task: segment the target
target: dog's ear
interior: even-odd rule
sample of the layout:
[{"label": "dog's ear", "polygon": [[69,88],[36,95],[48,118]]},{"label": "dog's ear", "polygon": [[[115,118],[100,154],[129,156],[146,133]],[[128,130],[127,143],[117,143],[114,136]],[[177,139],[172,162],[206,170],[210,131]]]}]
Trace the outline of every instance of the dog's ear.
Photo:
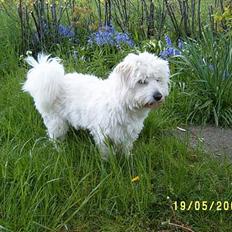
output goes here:
[{"label": "dog's ear", "polygon": [[114,71],[119,74],[121,74],[121,76],[123,76],[127,78],[128,78],[132,75],[135,70],[137,62],[137,57],[139,57],[135,54],[131,53],[132,54],[127,55],[124,60],[115,67]]},{"label": "dog's ear", "polygon": [[134,68],[132,64],[130,64],[127,62],[124,61],[120,63],[116,66],[114,71],[118,73],[119,74],[124,75],[122,76],[128,77],[132,74],[133,70],[133,68]]}]

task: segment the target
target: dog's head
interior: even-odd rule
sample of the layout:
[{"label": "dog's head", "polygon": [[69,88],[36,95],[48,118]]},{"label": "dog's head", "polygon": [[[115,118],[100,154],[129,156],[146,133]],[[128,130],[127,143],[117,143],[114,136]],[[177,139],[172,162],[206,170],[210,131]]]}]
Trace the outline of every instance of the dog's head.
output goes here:
[{"label": "dog's head", "polygon": [[113,72],[116,80],[120,82],[120,91],[124,91],[124,99],[129,108],[155,108],[159,106],[165,99],[168,94],[169,70],[168,62],[149,53],[145,52],[137,55],[132,53],[126,56],[123,61],[116,66]]}]

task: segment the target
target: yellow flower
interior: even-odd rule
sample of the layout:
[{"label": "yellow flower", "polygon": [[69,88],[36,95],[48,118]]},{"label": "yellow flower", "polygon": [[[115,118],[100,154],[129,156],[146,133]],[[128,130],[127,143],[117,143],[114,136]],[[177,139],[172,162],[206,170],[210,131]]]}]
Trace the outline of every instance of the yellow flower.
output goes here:
[{"label": "yellow flower", "polygon": [[140,179],[140,177],[138,176],[134,176],[136,177],[133,177],[131,181],[134,182],[138,182]]},{"label": "yellow flower", "polygon": [[216,22],[221,22],[223,18],[221,15],[216,15],[215,14],[214,19]]}]

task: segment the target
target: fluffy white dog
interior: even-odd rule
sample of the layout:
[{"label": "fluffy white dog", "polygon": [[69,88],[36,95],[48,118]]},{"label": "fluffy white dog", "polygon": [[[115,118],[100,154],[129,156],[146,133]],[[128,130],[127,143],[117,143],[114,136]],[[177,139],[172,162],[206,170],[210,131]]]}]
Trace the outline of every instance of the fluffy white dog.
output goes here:
[{"label": "fluffy white dog", "polygon": [[41,54],[38,55],[38,61],[29,55],[26,60],[33,68],[29,70],[26,81],[23,86],[23,90],[29,93],[34,99],[35,105],[37,109],[42,116],[50,138],[55,139],[63,137],[67,132],[70,125],[77,129],[81,128],[89,130],[104,156],[109,152],[105,141],[108,139],[116,145],[122,146],[127,154],[132,148],[133,143],[137,138],[143,127],[143,123],[150,110],[159,106],[168,94],[169,70],[168,62],[161,59],[146,52],[138,54],[131,54],[127,55],[122,62],[117,65],[107,79],[103,80],[95,76],[76,73],[65,74],[63,66],[58,58],[54,58]]}]

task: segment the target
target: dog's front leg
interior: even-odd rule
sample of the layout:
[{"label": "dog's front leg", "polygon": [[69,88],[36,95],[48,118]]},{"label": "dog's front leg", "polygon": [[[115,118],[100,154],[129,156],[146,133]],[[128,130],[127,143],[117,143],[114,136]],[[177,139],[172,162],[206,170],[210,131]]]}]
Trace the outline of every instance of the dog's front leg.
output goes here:
[{"label": "dog's front leg", "polygon": [[109,146],[108,146],[103,142],[99,144],[97,144],[98,146],[101,157],[103,160],[108,160],[110,154],[110,150]]},{"label": "dog's front leg", "polygon": [[129,140],[125,141],[123,144],[123,148],[122,146],[123,150],[123,153],[127,156],[128,156],[132,155],[133,141],[127,141]]},{"label": "dog's front leg", "polygon": [[110,153],[110,149],[105,140],[106,137],[101,133],[93,131],[91,133],[93,136],[95,143],[96,144],[98,148],[100,153],[103,160],[108,160],[109,155]]}]

